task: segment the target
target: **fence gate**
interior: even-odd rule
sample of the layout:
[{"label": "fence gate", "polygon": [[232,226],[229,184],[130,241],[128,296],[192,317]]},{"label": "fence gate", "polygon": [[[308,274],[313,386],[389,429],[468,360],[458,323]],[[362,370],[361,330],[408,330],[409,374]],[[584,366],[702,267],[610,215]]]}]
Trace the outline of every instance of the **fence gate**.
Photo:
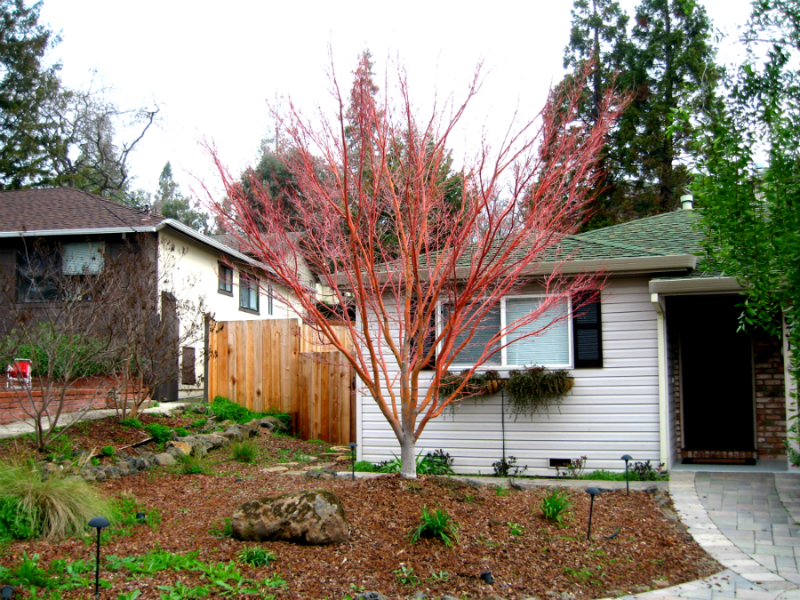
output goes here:
[{"label": "fence gate", "polygon": [[[258,413],[272,408],[291,414],[296,434],[305,439],[321,439],[333,444],[346,444],[355,440],[355,418],[354,373],[341,354],[296,319],[275,319],[267,320],[212,322],[209,335],[208,398],[223,396]],[[345,334],[343,326],[340,331]]]}]

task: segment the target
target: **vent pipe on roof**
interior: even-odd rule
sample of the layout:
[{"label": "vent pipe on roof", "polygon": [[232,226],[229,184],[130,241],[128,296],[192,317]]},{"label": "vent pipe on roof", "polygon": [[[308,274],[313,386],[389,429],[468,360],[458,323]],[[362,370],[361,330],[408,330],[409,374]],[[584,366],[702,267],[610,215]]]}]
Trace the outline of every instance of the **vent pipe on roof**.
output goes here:
[{"label": "vent pipe on roof", "polygon": [[690,194],[680,196],[681,204],[681,208],[684,210],[693,210],[693,196],[694,195]]}]

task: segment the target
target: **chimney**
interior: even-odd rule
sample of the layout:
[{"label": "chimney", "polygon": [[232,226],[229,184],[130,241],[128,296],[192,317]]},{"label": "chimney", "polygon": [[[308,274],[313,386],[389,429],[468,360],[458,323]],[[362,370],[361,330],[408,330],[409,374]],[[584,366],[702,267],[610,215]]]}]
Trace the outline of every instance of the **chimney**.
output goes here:
[{"label": "chimney", "polygon": [[693,210],[693,196],[694,195],[690,194],[680,196],[682,210]]}]

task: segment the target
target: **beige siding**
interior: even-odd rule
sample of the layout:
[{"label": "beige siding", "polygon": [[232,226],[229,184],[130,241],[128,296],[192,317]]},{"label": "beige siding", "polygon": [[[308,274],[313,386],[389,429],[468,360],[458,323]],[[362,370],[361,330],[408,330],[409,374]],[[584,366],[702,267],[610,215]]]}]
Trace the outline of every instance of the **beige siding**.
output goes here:
[{"label": "beige siding", "polygon": [[[572,370],[576,385],[560,406],[534,416],[520,415],[516,420],[506,406],[505,426],[506,456],[516,456],[517,464],[529,466],[527,474],[554,475],[556,471],[547,467],[549,458],[576,458],[587,455],[587,469],[621,469],[620,455],[629,454],[637,460],[650,460],[657,465],[659,457],[659,431],[656,314],[650,299],[647,278],[611,280],[603,293],[602,305],[604,368]],[[483,401],[470,400],[429,423],[418,443],[417,450],[426,452],[441,448],[455,459],[454,467],[457,472],[492,474],[491,464],[502,457],[501,398],[496,396]],[[399,454],[399,446],[391,430],[375,404],[359,390],[359,458],[377,462]]]}]

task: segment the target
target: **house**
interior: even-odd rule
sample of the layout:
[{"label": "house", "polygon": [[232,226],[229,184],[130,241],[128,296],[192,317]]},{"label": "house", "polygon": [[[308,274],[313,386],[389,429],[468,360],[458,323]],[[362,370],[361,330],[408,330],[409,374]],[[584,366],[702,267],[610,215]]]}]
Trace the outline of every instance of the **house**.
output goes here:
[{"label": "house", "polygon": [[[561,404],[532,415],[512,416],[502,393],[481,401],[467,400],[428,423],[417,443],[417,452],[442,449],[453,457],[455,472],[493,474],[493,462],[513,455],[529,475],[555,476],[557,467],[580,457],[587,457],[585,469],[623,470],[622,454],[671,469],[692,462],[750,464],[759,461],[776,468],[786,468],[787,410],[790,404],[788,364],[781,341],[760,333],[737,332],[741,288],[735,278],[698,269],[703,239],[695,224],[698,217],[689,204],[684,209],[564,238],[561,249],[570,255],[561,272],[572,274],[602,271],[607,277],[598,305],[587,309],[579,322],[569,318],[548,329],[545,338],[529,338],[518,352],[505,352],[496,368],[502,376],[510,370],[531,362],[555,368],[567,368],[575,383]],[[359,458],[375,462],[399,456],[399,446],[391,429],[369,396],[357,390]],[[518,293],[533,298],[538,289],[533,286]],[[508,301],[501,305],[506,312],[514,309]]]},{"label": "house", "polygon": [[[268,271],[243,253],[176,221],[130,208],[82,191],[69,188],[0,191],[0,272],[12,287],[11,300],[32,306],[56,300],[44,281],[37,279],[34,265],[30,263],[31,249],[44,240],[60,249],[63,272],[89,277],[103,268],[104,261],[114,257],[133,240],[150,240],[158,250],[156,259],[160,274],[152,292],[174,302],[185,299],[202,305],[205,313],[217,321],[280,318],[295,315],[285,302],[288,296],[270,280]],[[174,400],[181,396],[202,394],[205,334],[200,326],[200,334],[184,341],[181,348],[175,348],[175,375],[158,393],[159,397]],[[182,322],[179,329],[184,332],[189,324]],[[162,276],[165,268],[171,270],[167,277]]]}]

